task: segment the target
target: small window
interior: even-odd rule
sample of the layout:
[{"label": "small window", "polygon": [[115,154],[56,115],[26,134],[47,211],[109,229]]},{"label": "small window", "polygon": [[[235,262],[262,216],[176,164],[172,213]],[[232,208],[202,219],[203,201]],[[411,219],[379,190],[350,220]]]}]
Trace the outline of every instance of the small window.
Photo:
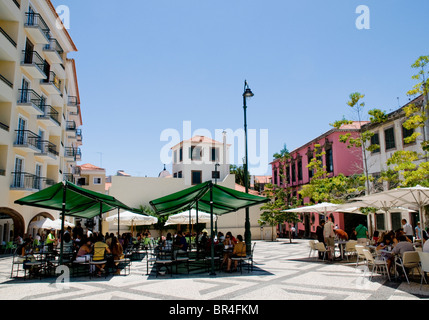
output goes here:
[{"label": "small window", "polygon": [[197,185],[202,183],[202,171],[192,171],[191,174],[192,174],[191,178],[192,176],[192,182],[191,180],[192,185]]},{"label": "small window", "polygon": [[376,133],[371,137],[371,146],[375,145],[379,145],[377,146],[379,147],[373,150],[372,149],[372,153],[379,153],[380,151],[379,144],[380,146],[379,135],[380,134]]},{"label": "small window", "polygon": [[93,184],[96,185],[101,185],[102,183],[102,178],[96,177],[97,178],[93,178]]},{"label": "small window", "polygon": [[183,177],[182,172],[183,171],[179,171],[177,175],[178,178],[182,178]]},{"label": "small window", "polygon": [[219,148],[211,148],[211,161],[214,162],[218,162],[219,160]]},{"label": "small window", "polygon": [[300,182],[303,178],[302,163],[301,159],[299,162],[298,160],[298,179]]},{"label": "small window", "polygon": [[414,129],[406,129],[406,128],[402,126],[402,132],[404,144],[408,144],[413,143],[413,142],[406,143],[405,140],[407,138],[411,137],[414,133]]},{"label": "small window", "polygon": [[212,179],[220,179],[220,171],[212,171]]},{"label": "small window", "polygon": [[189,158],[192,160],[201,160],[202,158],[202,148],[198,146],[194,146],[189,148]]},{"label": "small window", "polygon": [[333,168],[333,152],[332,148],[327,150],[326,149],[326,153],[325,157],[326,161],[325,160],[326,165],[326,169],[328,173],[332,173],[334,171]]},{"label": "small window", "polygon": [[179,153],[179,161],[182,162],[183,160],[183,148],[180,148]]},{"label": "small window", "polygon": [[394,133],[394,127],[387,129],[383,132],[385,133],[385,138],[386,150],[397,148],[396,147]]},{"label": "small window", "polygon": [[294,162],[292,165],[292,182],[296,182],[296,166]]}]

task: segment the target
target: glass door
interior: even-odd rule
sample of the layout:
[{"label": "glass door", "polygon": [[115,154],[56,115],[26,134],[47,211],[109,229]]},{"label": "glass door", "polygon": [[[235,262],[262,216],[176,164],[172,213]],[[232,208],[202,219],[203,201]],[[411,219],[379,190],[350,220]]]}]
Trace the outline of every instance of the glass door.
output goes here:
[{"label": "glass door", "polygon": [[16,144],[19,145],[24,145],[26,142],[25,132],[26,128],[26,120],[21,117],[18,120],[18,126]]},{"label": "glass door", "polygon": [[23,188],[24,182],[23,170],[24,168],[24,162],[22,158],[18,158],[18,156],[15,160],[14,175],[14,179],[13,186],[16,188]]},{"label": "glass door", "polygon": [[34,185],[34,189],[41,190],[41,176],[42,166],[38,164],[36,164],[35,173]]}]

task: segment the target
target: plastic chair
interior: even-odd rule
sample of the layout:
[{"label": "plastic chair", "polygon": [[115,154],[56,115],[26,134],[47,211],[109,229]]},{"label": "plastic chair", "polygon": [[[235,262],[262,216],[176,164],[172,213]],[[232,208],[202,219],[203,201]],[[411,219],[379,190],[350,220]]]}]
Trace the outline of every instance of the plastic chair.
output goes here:
[{"label": "plastic chair", "polygon": [[349,255],[353,255],[357,254],[356,245],[356,243],[358,242],[350,240],[352,241],[348,241],[345,246],[344,254],[346,257],[348,262],[349,256]]},{"label": "plastic chair", "polygon": [[358,266],[360,258],[361,260],[362,258],[365,262],[366,260],[366,258],[363,250],[365,249],[365,246],[359,245],[355,245],[355,247],[357,254],[356,267]]},{"label": "plastic chair", "polygon": [[367,262],[368,266],[371,265],[372,265],[372,270],[371,274],[370,279],[372,279],[374,272],[374,271],[378,271],[379,268],[382,268],[386,270],[387,278],[388,276],[389,281],[391,281],[390,274],[390,272],[389,272],[386,260],[382,259],[375,259],[371,253],[367,249],[363,249],[363,253]]},{"label": "plastic chair", "polygon": [[417,268],[420,275],[420,261],[419,252],[413,251],[406,251],[408,252],[404,252],[402,258],[398,256],[396,260],[395,261],[395,272],[397,272],[396,266],[397,268],[397,266],[401,267],[405,275],[408,284],[410,283],[407,274],[406,269],[409,269],[410,273],[414,268]]},{"label": "plastic chair", "polygon": [[324,243],[320,242],[319,242],[315,244],[316,249],[319,253],[323,253],[323,262],[325,259],[326,255],[328,252],[328,251],[325,246]]},{"label": "plastic chair", "polygon": [[310,258],[312,254],[313,253],[317,252],[316,245],[316,241],[314,240],[310,240],[309,243],[310,248],[309,257]]},{"label": "plastic chair", "polygon": [[424,278],[426,285],[427,283],[425,276],[426,273],[429,273],[429,253],[425,252],[418,252],[420,260],[420,266],[422,273],[421,280],[421,284],[420,288],[421,290],[423,284],[423,280]]}]

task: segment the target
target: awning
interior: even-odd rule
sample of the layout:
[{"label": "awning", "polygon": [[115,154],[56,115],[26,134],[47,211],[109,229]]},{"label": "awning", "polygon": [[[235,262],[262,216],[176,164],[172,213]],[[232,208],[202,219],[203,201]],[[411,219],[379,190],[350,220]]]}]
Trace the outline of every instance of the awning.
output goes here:
[{"label": "awning", "polygon": [[198,185],[149,202],[157,214],[162,215],[168,215],[178,213],[192,209],[192,208],[196,209],[198,204],[198,211],[211,212],[211,204],[209,191],[212,186],[213,194],[213,214],[217,215],[221,215],[237,211],[241,209],[270,201],[270,199],[245,193],[214,184],[209,181]]},{"label": "awning", "polygon": [[65,215],[81,218],[89,219],[118,208],[134,212],[142,212],[140,211],[129,207],[118,200],[111,196],[81,188],[70,182],[62,182],[55,185],[23,198],[15,201],[16,204],[25,205],[47,209],[62,211],[63,209],[63,200],[65,203]]},{"label": "awning", "polygon": [[[211,233],[212,239],[214,239],[213,222],[213,215],[221,215],[237,211],[241,209],[268,202],[270,199],[241,192],[214,184],[210,181],[198,185],[149,202],[157,214],[162,215],[169,215],[193,209],[200,210],[206,212],[210,212],[211,228]],[[214,241],[211,241],[211,275],[215,275],[214,268]]]}]

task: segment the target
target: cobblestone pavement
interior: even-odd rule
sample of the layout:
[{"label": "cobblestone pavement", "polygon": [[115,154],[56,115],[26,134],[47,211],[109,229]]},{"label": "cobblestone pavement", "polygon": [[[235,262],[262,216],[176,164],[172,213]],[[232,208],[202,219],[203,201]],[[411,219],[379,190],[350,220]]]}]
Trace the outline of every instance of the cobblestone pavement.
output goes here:
[{"label": "cobblestone pavement", "polygon": [[56,284],[56,278],[28,280],[10,278],[12,257],[0,257],[0,299],[5,300],[86,300],[209,300],[419,300],[429,297],[429,285],[424,284],[420,289],[420,275],[413,278],[410,285],[406,282],[389,282],[384,276],[378,275],[371,280],[367,279],[369,275],[363,264],[356,268],[354,262],[341,261],[332,263],[319,261],[315,256],[309,258],[308,240],[298,239],[291,243],[287,240],[279,240],[275,242],[257,241],[254,254],[255,270],[249,274],[245,268],[242,273],[228,273],[216,271],[216,275],[212,276],[205,272],[194,274],[181,273],[156,277],[154,271],[147,277],[146,260],[134,261],[131,267],[131,273],[127,276],[110,276],[98,278],[81,277],[73,278],[67,284]]}]

